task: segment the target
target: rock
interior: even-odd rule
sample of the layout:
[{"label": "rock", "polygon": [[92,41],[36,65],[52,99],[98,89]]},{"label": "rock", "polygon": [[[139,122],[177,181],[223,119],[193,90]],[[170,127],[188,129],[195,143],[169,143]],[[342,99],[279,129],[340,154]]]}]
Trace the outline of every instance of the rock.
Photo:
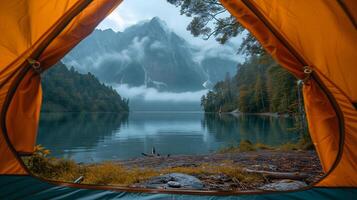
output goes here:
[{"label": "rock", "polygon": [[299,189],[303,187],[306,187],[307,185],[305,182],[293,180],[285,179],[268,184],[264,185],[258,188],[259,189],[263,190],[278,191],[294,190]]},{"label": "rock", "polygon": [[170,187],[175,188],[180,188],[181,186],[182,185],[178,182],[174,181],[170,181],[166,184]]},{"label": "rock", "polygon": [[162,175],[160,176],[154,177],[143,183],[142,186],[148,188],[156,188],[154,189],[161,188],[170,188],[191,189],[202,189],[203,185],[201,181],[197,178],[193,176],[185,174],[179,173],[171,173],[169,174]]}]

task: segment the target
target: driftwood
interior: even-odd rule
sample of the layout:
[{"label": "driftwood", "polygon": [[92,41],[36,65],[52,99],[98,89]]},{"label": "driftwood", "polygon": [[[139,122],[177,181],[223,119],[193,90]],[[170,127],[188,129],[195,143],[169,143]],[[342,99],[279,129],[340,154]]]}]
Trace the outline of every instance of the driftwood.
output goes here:
[{"label": "driftwood", "polygon": [[82,182],[84,180],[84,176],[80,176],[80,177],[76,179],[73,183],[78,183],[78,184]]},{"label": "driftwood", "polygon": [[[144,153],[140,153],[144,156],[149,157],[158,157],[162,156],[158,153],[156,153],[155,147],[152,147],[152,149],[151,154]],[[167,157],[170,157],[170,154],[168,154]]]},{"label": "driftwood", "polygon": [[144,156],[149,157],[156,157],[156,155],[144,153],[140,153]]},{"label": "driftwood", "polygon": [[305,179],[309,177],[309,175],[305,173],[293,172],[276,172],[260,170],[255,170],[244,168],[243,171],[249,173],[254,173],[261,174],[266,177],[268,178],[277,179],[286,179],[297,180],[301,180]]}]

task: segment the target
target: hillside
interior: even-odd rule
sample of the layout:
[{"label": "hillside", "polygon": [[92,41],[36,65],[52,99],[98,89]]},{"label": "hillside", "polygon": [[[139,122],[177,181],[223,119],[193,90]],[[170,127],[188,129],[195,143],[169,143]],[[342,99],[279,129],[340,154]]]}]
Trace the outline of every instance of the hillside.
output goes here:
[{"label": "hillside", "polygon": [[69,70],[63,63],[59,63],[44,73],[42,77],[43,99],[42,111],[45,112],[126,112],[129,110],[128,105],[128,100],[123,98],[113,89],[99,82],[99,81],[92,73],[85,74],[81,74],[74,70],[73,68]]}]

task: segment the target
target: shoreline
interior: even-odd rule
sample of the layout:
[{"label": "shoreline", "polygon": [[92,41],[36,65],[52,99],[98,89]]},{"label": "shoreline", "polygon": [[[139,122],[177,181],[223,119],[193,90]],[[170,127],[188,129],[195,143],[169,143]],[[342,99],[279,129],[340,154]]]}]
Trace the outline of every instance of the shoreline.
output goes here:
[{"label": "shoreline", "polygon": [[[122,166],[128,170],[133,169],[139,169],[143,170],[152,169],[161,172],[170,171],[175,173],[175,169],[180,173],[184,173],[195,177],[202,181],[204,186],[203,190],[249,190],[256,189],[265,185],[277,181],[286,180],[290,178],[272,178],[263,176],[265,181],[246,183],[238,185],[234,178],[224,173],[213,173],[209,172],[208,168],[231,168],[244,169],[248,171],[280,173],[299,174],[303,174],[307,177],[296,180],[309,184],[317,181],[321,178],[323,174],[319,159],[315,151],[311,150],[284,151],[274,150],[257,150],[257,151],[226,153],[216,153],[201,155],[173,155],[169,157],[164,156],[156,157],[142,157],[119,161],[111,161],[115,164]],[[144,180],[130,185],[130,187],[149,188],[148,182]],[[257,175],[261,176],[261,174],[254,173],[246,173],[250,176]],[[202,168],[207,168],[208,172],[202,172]]]},{"label": "shoreline", "polygon": [[[311,166],[318,171],[322,171],[318,157],[314,150],[291,150],[287,151],[275,150],[258,150],[256,151],[239,152],[221,153],[216,153],[197,155],[172,155],[169,157],[165,156],[153,157],[147,157],[143,156],[141,157],[123,160],[113,160],[112,162],[122,165],[129,168],[134,167],[144,168],[147,167],[151,167],[159,169],[166,167],[172,167],[189,166],[188,163],[192,163],[192,166],[196,166],[200,164],[209,162],[213,163],[217,163],[225,161],[231,161],[239,164],[248,166],[256,162],[262,165],[260,169],[263,170],[267,170],[268,165],[277,165],[276,171],[280,169],[280,171],[293,172],[296,168],[287,168],[284,164],[296,162],[297,166],[304,166],[303,163],[310,162]],[[308,165],[304,167],[300,168],[301,172],[307,172]],[[92,165],[96,163],[88,163],[84,165]]]}]

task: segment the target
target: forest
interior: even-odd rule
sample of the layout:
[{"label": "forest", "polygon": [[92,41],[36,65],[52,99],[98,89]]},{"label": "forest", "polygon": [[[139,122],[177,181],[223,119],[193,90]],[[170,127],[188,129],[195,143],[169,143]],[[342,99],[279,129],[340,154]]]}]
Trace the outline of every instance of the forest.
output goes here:
[{"label": "forest", "polygon": [[42,112],[129,112],[129,100],[121,97],[113,88],[102,83],[91,73],[85,74],[81,74],[73,68],[68,69],[67,66],[60,62],[51,68],[42,75],[43,102],[42,107]]},{"label": "forest", "polygon": [[201,99],[201,104],[205,112],[228,112],[237,111],[247,113],[287,113],[289,114],[298,112],[298,90],[297,79],[273,61],[271,57],[264,55],[250,56],[244,63],[237,66],[237,72],[232,78],[228,73],[225,80],[219,82],[205,95]]}]

